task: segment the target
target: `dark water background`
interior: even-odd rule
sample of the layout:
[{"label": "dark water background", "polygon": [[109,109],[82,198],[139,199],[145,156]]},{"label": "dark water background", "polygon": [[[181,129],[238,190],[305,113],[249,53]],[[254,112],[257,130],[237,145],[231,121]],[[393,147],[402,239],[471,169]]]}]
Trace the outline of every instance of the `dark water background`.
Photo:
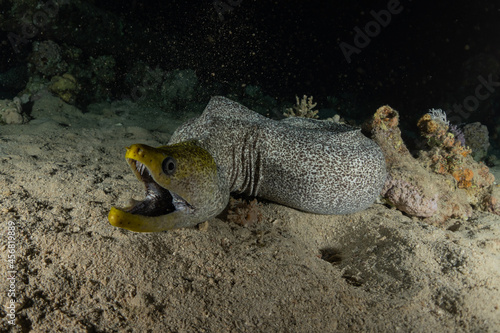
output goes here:
[{"label": "dark water background", "polygon": [[[227,94],[247,85],[258,86],[263,93],[281,102],[295,102],[295,96],[312,95],[320,108],[334,109],[344,117],[360,121],[368,117],[381,105],[388,104],[400,112],[402,125],[409,133],[415,131],[417,119],[431,108],[442,108],[456,124],[479,121],[488,126],[492,143],[498,140],[500,122],[498,118],[500,81],[500,3],[493,1],[283,1],[220,0],[194,1],[128,1],[109,0],[105,1],[63,1],[52,16],[46,1],[35,6],[29,1],[2,1],[1,8],[0,98],[11,97],[19,93],[29,77],[36,74],[29,67],[24,77],[17,75],[21,82],[11,82],[6,73],[30,63],[33,42],[52,40],[62,48],[73,47],[81,50],[80,62],[103,55],[111,56],[116,63],[111,87],[105,88],[108,101],[130,95],[130,73],[139,61],[166,72],[176,69],[193,69],[205,94]],[[8,34],[22,35],[25,28],[20,22],[36,22],[44,3],[51,19],[25,42],[18,43],[16,53]],[[101,93],[90,99],[88,93],[79,95],[77,103],[84,109],[86,104],[97,101]],[[89,86],[96,83],[82,75],[81,84]],[[347,57],[342,49],[351,51]]]}]

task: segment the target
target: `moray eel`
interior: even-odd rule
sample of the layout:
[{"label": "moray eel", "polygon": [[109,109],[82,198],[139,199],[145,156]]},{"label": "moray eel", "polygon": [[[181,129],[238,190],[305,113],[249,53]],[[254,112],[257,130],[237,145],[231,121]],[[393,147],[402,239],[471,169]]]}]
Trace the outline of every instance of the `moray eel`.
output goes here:
[{"label": "moray eel", "polygon": [[146,191],[146,200],[134,202],[130,207],[122,208],[112,207],[108,217],[110,223],[114,226],[137,232],[153,232],[193,226],[219,215],[228,204],[230,193],[243,193],[250,196],[256,196],[307,212],[322,214],[349,214],[368,208],[378,197],[386,178],[385,158],[377,144],[363,135],[358,128],[331,122],[302,118],[289,118],[278,121],[269,119],[235,102],[223,97],[213,97],[200,117],[190,120],[175,131],[167,145],[156,148],[141,144],[135,144],[127,148],[126,159],[138,179],[144,183]]}]

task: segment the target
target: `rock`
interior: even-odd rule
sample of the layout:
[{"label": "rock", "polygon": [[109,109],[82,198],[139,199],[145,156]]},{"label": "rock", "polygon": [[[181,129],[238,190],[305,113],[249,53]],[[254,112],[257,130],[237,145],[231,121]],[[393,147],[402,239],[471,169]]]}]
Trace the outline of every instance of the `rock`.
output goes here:
[{"label": "rock", "polygon": [[61,76],[55,76],[51,79],[51,83],[49,86],[50,91],[58,96],[64,101],[68,103],[73,104],[74,103],[76,94],[79,88],[77,81],[72,74],[66,73]]},{"label": "rock", "polygon": [[23,113],[20,99],[16,97],[12,100],[0,100],[0,120],[6,124],[22,124],[28,122],[28,116]]}]

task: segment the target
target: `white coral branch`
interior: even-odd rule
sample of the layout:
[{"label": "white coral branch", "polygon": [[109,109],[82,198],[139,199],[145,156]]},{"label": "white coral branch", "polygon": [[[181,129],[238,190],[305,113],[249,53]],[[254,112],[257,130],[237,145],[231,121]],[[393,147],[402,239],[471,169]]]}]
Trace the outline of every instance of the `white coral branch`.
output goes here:
[{"label": "white coral branch", "polygon": [[316,107],[317,103],[313,103],[313,96],[307,97],[305,94],[301,100],[296,95],[296,104],[291,108],[287,108],[284,114],[287,117],[299,117],[316,119],[319,118],[317,114],[319,112],[316,110],[312,110]]}]

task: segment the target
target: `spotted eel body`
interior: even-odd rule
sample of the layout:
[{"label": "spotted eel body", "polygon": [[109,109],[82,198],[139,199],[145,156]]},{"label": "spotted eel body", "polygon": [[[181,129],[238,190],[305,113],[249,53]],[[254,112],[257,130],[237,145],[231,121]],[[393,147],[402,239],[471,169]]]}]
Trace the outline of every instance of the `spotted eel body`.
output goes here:
[{"label": "spotted eel body", "polygon": [[[347,214],[362,210],[370,206],[378,197],[386,178],[385,160],[381,150],[374,142],[363,135],[358,128],[332,122],[301,118],[289,118],[278,121],[269,119],[235,102],[223,97],[213,97],[201,116],[191,120],[179,127],[172,136],[168,145],[164,147],[154,148],[142,145],[138,146],[148,156],[159,156],[151,163],[147,158],[140,160],[131,150],[138,149],[135,144],[127,153],[129,161],[139,160],[140,168],[145,165],[152,179],[137,176],[147,185],[148,181],[167,190],[179,204],[173,206],[164,214],[141,214],[140,210],[129,209],[120,210],[113,207],[109,217],[113,225],[136,231],[155,231],[195,225],[219,214],[227,205],[230,193],[241,193],[262,198],[308,212],[322,214]],[[155,171],[151,164],[163,163],[168,156],[176,154],[167,151],[180,146],[199,149],[213,159],[216,171],[205,172],[208,157],[184,163],[193,169],[180,177],[185,185],[160,179],[161,170]],[[193,175],[200,173],[207,177],[192,182],[189,178],[189,173]],[[180,165],[184,158],[180,152],[175,162]],[[186,194],[181,192],[187,186],[193,188]],[[183,172],[177,164],[175,172]],[[179,213],[176,221],[170,216]],[[137,164],[131,167],[137,172]],[[161,226],[162,218],[166,222]],[[113,214],[113,209],[120,212]]]}]

